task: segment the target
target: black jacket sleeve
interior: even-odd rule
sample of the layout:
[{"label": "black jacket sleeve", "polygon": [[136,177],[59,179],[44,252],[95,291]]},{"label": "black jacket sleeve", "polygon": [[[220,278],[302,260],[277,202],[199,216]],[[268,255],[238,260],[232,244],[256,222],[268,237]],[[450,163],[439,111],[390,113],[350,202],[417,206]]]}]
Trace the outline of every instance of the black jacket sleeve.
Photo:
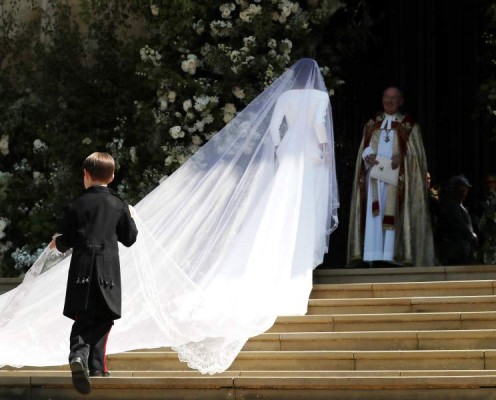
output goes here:
[{"label": "black jacket sleeve", "polygon": [[135,223],[133,218],[131,217],[129,208],[126,204],[123,209],[122,213],[117,226],[117,233],[118,241],[127,247],[129,247],[135,243],[137,237],[138,231]]},{"label": "black jacket sleeve", "polygon": [[62,234],[55,239],[55,243],[58,250],[63,253],[65,252],[74,246],[76,235],[76,230],[75,225],[76,218],[70,206],[66,206],[64,209],[64,215],[61,226],[61,232]]}]

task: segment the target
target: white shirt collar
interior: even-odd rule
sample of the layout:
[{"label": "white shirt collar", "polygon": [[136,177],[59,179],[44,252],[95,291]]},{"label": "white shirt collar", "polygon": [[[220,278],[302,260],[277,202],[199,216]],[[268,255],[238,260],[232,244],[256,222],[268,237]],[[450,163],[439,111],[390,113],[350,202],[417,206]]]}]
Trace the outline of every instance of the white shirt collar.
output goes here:
[{"label": "white shirt collar", "polygon": [[397,120],[397,113],[393,114],[395,115],[383,114],[385,115],[384,120],[383,120],[381,125],[381,129],[391,130],[391,128],[392,122]]}]

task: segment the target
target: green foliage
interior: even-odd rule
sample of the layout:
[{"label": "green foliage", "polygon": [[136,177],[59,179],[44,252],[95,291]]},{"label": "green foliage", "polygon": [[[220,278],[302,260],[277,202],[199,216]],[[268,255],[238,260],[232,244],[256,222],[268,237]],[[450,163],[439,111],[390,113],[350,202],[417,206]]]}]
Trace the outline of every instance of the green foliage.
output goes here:
[{"label": "green foliage", "polygon": [[36,17],[29,23],[21,24],[16,0],[10,0],[14,6],[0,14],[0,50],[2,66],[0,75],[0,275],[12,276],[28,268],[39,249],[47,244],[56,228],[64,204],[82,191],[81,161],[93,151],[109,151],[117,161],[118,169],[114,187],[128,202],[136,203],[172,172],[297,59],[304,57],[315,58],[321,67],[331,95],[342,85],[341,72],[365,48],[370,22],[364,0],[239,0],[231,1],[153,0],[149,3],[141,0],[116,1],[80,0],[77,8],[59,1],[51,1],[47,10],[33,9]]},{"label": "green foliage", "polygon": [[114,137],[120,119],[133,118],[135,97],[146,94],[134,70],[142,42],[137,35],[128,39],[125,29],[131,23],[130,10],[138,17],[136,6],[116,7],[119,2],[84,1],[81,15],[75,15],[68,4],[53,1],[45,11],[34,7],[30,11],[34,16],[33,20],[22,24],[18,22],[20,9],[16,3],[1,16],[11,22],[10,32],[2,32],[3,67],[0,71],[0,191],[0,262],[4,276],[16,275],[31,264],[37,249],[47,244],[51,237],[57,230],[57,223],[65,203],[82,191],[82,162],[87,155],[96,150],[105,150]]},{"label": "green foliage", "polygon": [[483,14],[485,14],[483,34],[482,33],[483,46],[486,51],[482,60],[481,67],[485,80],[480,84],[481,104],[487,111],[487,115],[490,121],[492,128],[493,136],[496,140],[496,5],[489,1],[483,1],[480,7],[483,8]]}]

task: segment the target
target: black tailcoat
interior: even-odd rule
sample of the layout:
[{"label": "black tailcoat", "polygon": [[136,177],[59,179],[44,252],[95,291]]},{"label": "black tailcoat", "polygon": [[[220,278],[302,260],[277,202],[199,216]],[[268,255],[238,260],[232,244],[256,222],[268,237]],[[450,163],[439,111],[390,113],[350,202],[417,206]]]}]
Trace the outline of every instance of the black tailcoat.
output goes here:
[{"label": "black tailcoat", "polygon": [[[83,195],[65,207],[61,235],[56,238],[56,245],[58,250],[64,252],[73,247],[73,253],[69,269],[66,295],[63,315],[75,320],[81,311],[97,311],[100,315],[104,309],[110,319],[118,319],[121,315],[121,283],[118,241],[128,247],[136,241],[137,229],[128,207],[121,199],[108,188],[103,186],[93,186],[85,190]],[[100,290],[106,304],[94,304],[90,299],[91,288]],[[101,308],[98,310],[90,310],[91,307]]]}]

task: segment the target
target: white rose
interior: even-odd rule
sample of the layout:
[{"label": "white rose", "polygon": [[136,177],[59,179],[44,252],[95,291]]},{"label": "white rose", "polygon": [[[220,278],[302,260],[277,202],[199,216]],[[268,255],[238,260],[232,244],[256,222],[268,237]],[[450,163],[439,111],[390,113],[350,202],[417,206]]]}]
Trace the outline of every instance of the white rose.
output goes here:
[{"label": "white rose", "polygon": [[167,97],[170,102],[174,102],[176,98],[177,94],[175,91],[170,91],[169,93],[168,91]]},{"label": "white rose", "polygon": [[151,12],[153,16],[158,16],[159,14],[159,7],[157,5],[153,4],[151,4],[150,7]]},{"label": "white rose", "polygon": [[92,142],[91,138],[87,137],[82,140],[82,144],[87,145],[91,144]]},{"label": "white rose", "polygon": [[177,161],[182,165],[187,159],[188,158],[184,155],[180,154],[177,157]]},{"label": "white rose", "polygon": [[9,153],[9,136],[7,135],[2,135],[2,137],[0,139],[0,154],[4,155],[8,155]]},{"label": "white rose", "polygon": [[192,143],[195,145],[199,145],[203,142],[202,141],[201,137],[197,135],[193,135],[192,138]]},{"label": "white rose", "polygon": [[10,221],[6,218],[2,217],[1,219],[0,217],[0,239],[4,238],[6,234],[5,233],[4,231],[7,226],[8,225]]},{"label": "white rose", "polygon": [[43,150],[47,148],[47,146],[44,142],[39,139],[35,139],[33,142],[33,150],[36,151],[34,152]]},{"label": "white rose", "polygon": [[168,106],[167,99],[163,96],[158,99],[159,107],[161,111],[165,111],[166,110]]},{"label": "white rose", "polygon": [[196,73],[196,69],[199,65],[199,61],[196,55],[192,54],[189,54],[186,60],[185,60],[181,63],[181,67],[183,71],[190,74],[190,75],[194,75]]},{"label": "white rose", "polygon": [[227,113],[235,114],[236,112],[236,108],[234,104],[230,103],[226,103],[224,107],[224,112]]},{"label": "white rose", "polygon": [[[177,139],[180,137],[182,137],[184,136],[184,131],[183,133],[180,126],[174,126],[168,130],[172,138]],[[181,131],[183,135],[181,136]]]},{"label": "white rose", "polygon": [[241,99],[243,99],[245,96],[244,90],[239,87],[240,86],[235,86],[232,90],[232,92],[236,98]]},{"label": "white rose", "polygon": [[171,165],[174,161],[174,157],[170,155],[167,157],[166,158],[164,163],[166,167],[167,166]]},{"label": "white rose", "polygon": [[129,151],[130,151],[130,155],[131,161],[132,163],[136,163],[137,159],[136,147],[132,146]]},{"label": "white rose", "polygon": [[192,101],[189,99],[183,102],[183,107],[184,111],[188,111],[192,106]]}]

